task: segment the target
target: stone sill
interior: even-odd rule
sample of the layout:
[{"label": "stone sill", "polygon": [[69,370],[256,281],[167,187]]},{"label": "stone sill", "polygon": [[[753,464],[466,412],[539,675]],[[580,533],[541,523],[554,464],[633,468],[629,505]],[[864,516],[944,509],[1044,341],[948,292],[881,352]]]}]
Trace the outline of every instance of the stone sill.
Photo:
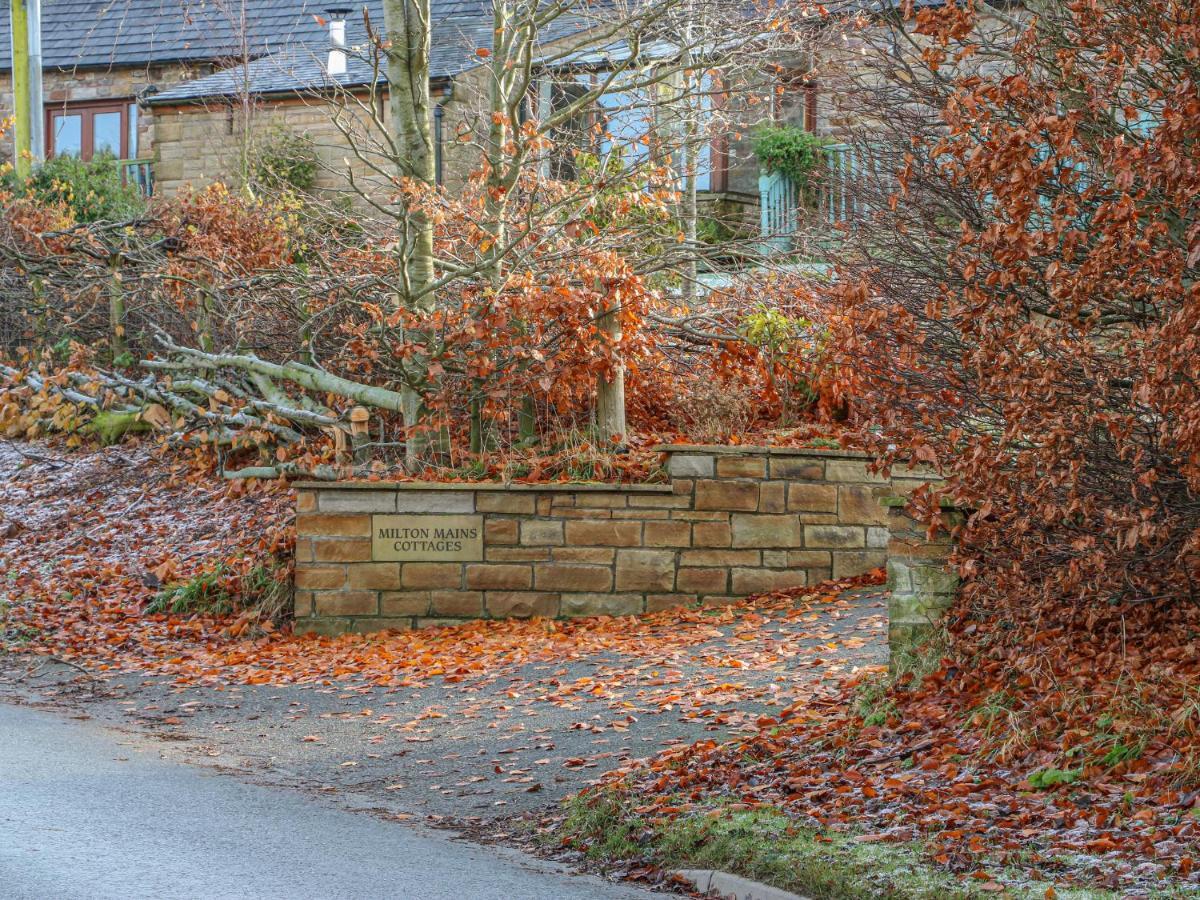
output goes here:
[{"label": "stone sill", "polygon": [[873,458],[870,454],[860,451],[837,448],[797,448],[762,446],[667,444],[654,446],[650,449],[655,452],[686,454],[701,454],[717,456],[733,456],[744,455],[790,457],[811,457],[860,460]]},{"label": "stone sill", "polygon": [[408,490],[421,491],[445,490],[450,491],[560,492],[604,492],[650,494],[671,494],[675,491],[670,483],[631,484],[584,482],[577,483],[563,482],[538,483],[460,482],[428,482],[424,481],[402,482],[376,481],[304,481],[295,483],[296,489],[329,491],[346,490],[402,491]]}]

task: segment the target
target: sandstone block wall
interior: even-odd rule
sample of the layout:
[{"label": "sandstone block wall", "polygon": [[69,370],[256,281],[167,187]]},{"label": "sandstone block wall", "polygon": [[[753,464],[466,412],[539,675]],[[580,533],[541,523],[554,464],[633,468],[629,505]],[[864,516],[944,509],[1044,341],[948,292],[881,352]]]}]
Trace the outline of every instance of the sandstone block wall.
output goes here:
[{"label": "sandstone block wall", "polygon": [[903,497],[889,498],[888,525],[887,585],[889,592],[889,643],[894,655],[897,650],[919,644],[930,634],[953,602],[959,586],[959,576],[946,563],[953,549],[953,532],[964,520],[964,512],[952,509],[943,510],[941,528],[931,537],[927,526],[911,517],[903,504]]},{"label": "sandstone block wall", "polygon": [[[370,211],[357,192],[382,197],[393,191],[387,179],[379,174],[393,170],[386,153],[385,135],[380,133],[378,123],[390,128],[390,110],[384,89],[373,92],[361,91],[353,103],[311,95],[257,99],[248,122],[233,102],[217,99],[199,103],[150,106],[155,128],[155,177],[162,194],[169,196],[188,186],[198,188],[217,180],[236,181],[242,147],[277,130],[303,136],[311,141],[319,161],[314,188],[328,199],[347,198],[362,212]],[[436,93],[433,101],[443,107],[442,145],[444,186],[451,195],[462,192],[472,172],[481,166],[477,144],[455,139],[463,130],[473,133],[487,119],[486,92],[474,90],[487,70],[479,67],[459,75],[452,99]],[[374,108],[377,123],[367,110]]]},{"label": "sandstone block wall", "polygon": [[[403,483],[305,483],[298,486],[295,612],[297,629],[330,633],[403,628],[478,618],[635,614],[691,602],[718,603],[773,589],[798,587],[862,573],[886,563],[888,536],[885,496],[908,493],[928,476],[897,474],[890,481],[870,474],[865,456],[844,451],[805,451],[752,448],[673,447],[666,450],[669,483],[637,485],[523,485]],[[477,559],[380,559],[390,545],[379,535],[414,515],[420,523],[480,524],[482,540]]]}]

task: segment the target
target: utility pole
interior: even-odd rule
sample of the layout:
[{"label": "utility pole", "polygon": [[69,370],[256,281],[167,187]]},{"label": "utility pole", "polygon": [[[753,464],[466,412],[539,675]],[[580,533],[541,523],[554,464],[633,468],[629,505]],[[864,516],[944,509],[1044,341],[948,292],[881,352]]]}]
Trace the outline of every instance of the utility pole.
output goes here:
[{"label": "utility pole", "polygon": [[29,175],[34,164],[42,159],[44,151],[42,97],[40,0],[10,0],[10,32],[14,111],[14,169],[19,180]]}]

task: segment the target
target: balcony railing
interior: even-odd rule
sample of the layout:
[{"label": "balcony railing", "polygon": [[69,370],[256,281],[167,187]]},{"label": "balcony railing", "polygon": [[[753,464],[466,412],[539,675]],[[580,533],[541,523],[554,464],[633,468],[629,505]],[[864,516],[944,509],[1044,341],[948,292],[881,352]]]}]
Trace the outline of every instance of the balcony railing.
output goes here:
[{"label": "balcony railing", "polygon": [[835,226],[860,220],[868,211],[855,185],[865,177],[875,177],[869,159],[865,159],[863,149],[848,144],[829,144],[822,148],[823,158],[822,167],[812,175],[814,191],[803,192],[789,179],[777,173],[762,174],[759,181],[761,232],[769,249],[786,252],[793,249],[793,237],[801,226]]},{"label": "balcony railing", "polygon": [[154,185],[153,181],[152,160],[148,159],[119,160],[122,183],[126,185],[132,184],[136,186],[142,197],[152,197]]},{"label": "balcony railing", "polygon": [[791,179],[777,172],[759,174],[760,207],[760,231],[765,244],[764,251],[789,252],[792,248],[792,238],[798,229],[801,216],[805,212],[798,187]]},{"label": "balcony railing", "polygon": [[832,225],[853,221],[861,212],[854,188],[855,181],[863,174],[865,168],[861,150],[847,144],[832,144],[823,148],[824,164],[819,183],[819,213],[824,222]]}]

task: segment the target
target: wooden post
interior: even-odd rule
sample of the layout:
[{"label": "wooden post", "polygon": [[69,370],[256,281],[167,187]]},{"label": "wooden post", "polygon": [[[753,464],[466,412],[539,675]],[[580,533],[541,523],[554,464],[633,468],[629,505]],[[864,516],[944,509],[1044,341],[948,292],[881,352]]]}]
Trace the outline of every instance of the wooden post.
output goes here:
[{"label": "wooden post", "polygon": [[45,159],[44,113],[43,102],[41,15],[41,0],[25,0],[27,24],[27,69],[30,127],[29,147],[33,168],[39,166]]},{"label": "wooden post", "polygon": [[10,0],[10,32],[14,110],[14,170],[19,182],[30,176],[32,162],[30,92],[29,73],[29,44],[27,7],[24,0]]},{"label": "wooden post", "polygon": [[370,429],[369,424],[370,414],[368,408],[357,406],[350,411],[350,421],[351,441],[353,460],[356,465],[362,465],[368,462],[370,458],[370,450],[365,446],[370,440]]}]

